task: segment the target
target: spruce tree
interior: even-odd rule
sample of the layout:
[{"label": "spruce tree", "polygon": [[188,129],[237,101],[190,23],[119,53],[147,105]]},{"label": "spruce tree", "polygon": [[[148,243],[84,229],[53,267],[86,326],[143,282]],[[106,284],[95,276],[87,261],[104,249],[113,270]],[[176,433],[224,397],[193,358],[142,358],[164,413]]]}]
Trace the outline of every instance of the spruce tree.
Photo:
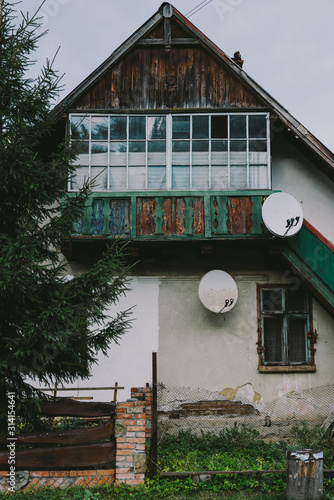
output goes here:
[{"label": "spruce tree", "polygon": [[28,377],[43,384],[71,382],[78,378],[88,378],[90,366],[96,361],[99,352],[106,353],[112,341],[117,341],[129,326],[128,310],[110,317],[106,315],[106,307],[117,303],[121,295],[128,290],[128,270],[123,249],[116,243],[111,244],[103,256],[90,271],[72,279],[66,279],[65,264],[59,252],[62,241],[70,238],[74,222],[79,219],[90,192],[88,183],[74,198],[69,198],[66,193],[69,176],[73,175],[75,153],[66,138],[51,149],[42,148],[44,143],[53,144],[52,135],[55,126],[51,109],[60,89],[60,76],[49,60],[36,78],[29,78],[28,71],[33,63],[31,58],[43,35],[38,11],[31,17],[20,12],[18,21],[15,4],[6,0],[0,0],[0,258],[0,404],[4,421],[6,393],[15,392],[18,415],[31,417],[37,408],[34,402],[40,395],[27,381]]}]

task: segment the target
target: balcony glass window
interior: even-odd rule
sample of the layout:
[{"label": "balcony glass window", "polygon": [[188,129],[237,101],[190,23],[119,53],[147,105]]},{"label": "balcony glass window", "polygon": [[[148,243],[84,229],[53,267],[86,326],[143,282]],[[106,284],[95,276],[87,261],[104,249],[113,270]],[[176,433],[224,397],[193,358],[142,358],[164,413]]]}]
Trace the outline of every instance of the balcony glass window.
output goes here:
[{"label": "balcony glass window", "polygon": [[134,190],[229,190],[270,189],[270,156],[269,113],[210,113],[195,114],[121,115],[86,115],[74,114],[70,116],[71,141],[76,144],[78,155],[76,162],[77,170],[70,183],[70,189],[75,190],[81,187],[85,179],[94,179],[92,190],[110,190],[115,191]]}]

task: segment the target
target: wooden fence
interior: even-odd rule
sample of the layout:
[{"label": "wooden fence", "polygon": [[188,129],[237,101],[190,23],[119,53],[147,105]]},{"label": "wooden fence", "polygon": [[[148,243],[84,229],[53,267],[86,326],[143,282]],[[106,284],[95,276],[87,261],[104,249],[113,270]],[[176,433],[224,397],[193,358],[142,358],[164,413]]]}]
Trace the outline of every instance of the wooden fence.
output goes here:
[{"label": "wooden fence", "polygon": [[[116,411],[116,402],[81,402],[69,399],[41,402],[41,415],[49,417],[94,417],[100,419],[100,425],[72,430],[25,434],[16,435],[16,469],[44,470],[59,469],[115,468],[116,460],[116,448],[114,430],[114,423]],[[0,455],[0,471],[8,468],[9,451],[2,451]],[[20,450],[20,444],[30,448]],[[6,443],[7,439],[0,439],[0,443]],[[34,448],[35,444],[43,446]]]}]

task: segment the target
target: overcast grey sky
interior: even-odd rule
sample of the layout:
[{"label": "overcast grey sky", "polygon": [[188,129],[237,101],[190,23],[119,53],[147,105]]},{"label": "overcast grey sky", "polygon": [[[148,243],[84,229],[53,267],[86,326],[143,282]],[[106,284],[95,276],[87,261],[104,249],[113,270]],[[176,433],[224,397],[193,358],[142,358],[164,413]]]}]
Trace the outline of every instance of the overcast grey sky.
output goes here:
[{"label": "overcast grey sky", "polygon": [[[198,5],[203,8],[189,17],[190,21],[231,57],[238,49],[245,61],[243,69],[333,152],[334,150],[334,0],[203,0],[173,0],[172,4],[184,15]],[[47,57],[52,58],[58,47],[62,46],[55,65],[60,72],[65,74],[63,81],[65,89],[61,96],[63,98],[101,63],[129,36],[157,11],[163,0],[46,0],[41,12],[44,17],[44,26],[49,32],[41,41],[39,51],[35,56],[40,66]],[[40,0],[23,0],[19,8],[32,13],[41,4]]]}]

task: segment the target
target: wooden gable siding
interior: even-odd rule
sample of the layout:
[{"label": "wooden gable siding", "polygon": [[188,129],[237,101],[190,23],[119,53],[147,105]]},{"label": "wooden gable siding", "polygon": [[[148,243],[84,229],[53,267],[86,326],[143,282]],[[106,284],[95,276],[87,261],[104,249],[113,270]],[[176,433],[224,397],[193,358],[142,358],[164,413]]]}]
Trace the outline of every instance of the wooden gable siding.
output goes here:
[{"label": "wooden gable siding", "polygon": [[173,46],[168,52],[163,45],[148,45],[136,47],[111,68],[98,83],[93,86],[73,105],[71,109],[84,110],[139,110],[154,109],[239,108],[252,108],[263,107],[263,103],[246,88],[226,69],[200,46]]}]

